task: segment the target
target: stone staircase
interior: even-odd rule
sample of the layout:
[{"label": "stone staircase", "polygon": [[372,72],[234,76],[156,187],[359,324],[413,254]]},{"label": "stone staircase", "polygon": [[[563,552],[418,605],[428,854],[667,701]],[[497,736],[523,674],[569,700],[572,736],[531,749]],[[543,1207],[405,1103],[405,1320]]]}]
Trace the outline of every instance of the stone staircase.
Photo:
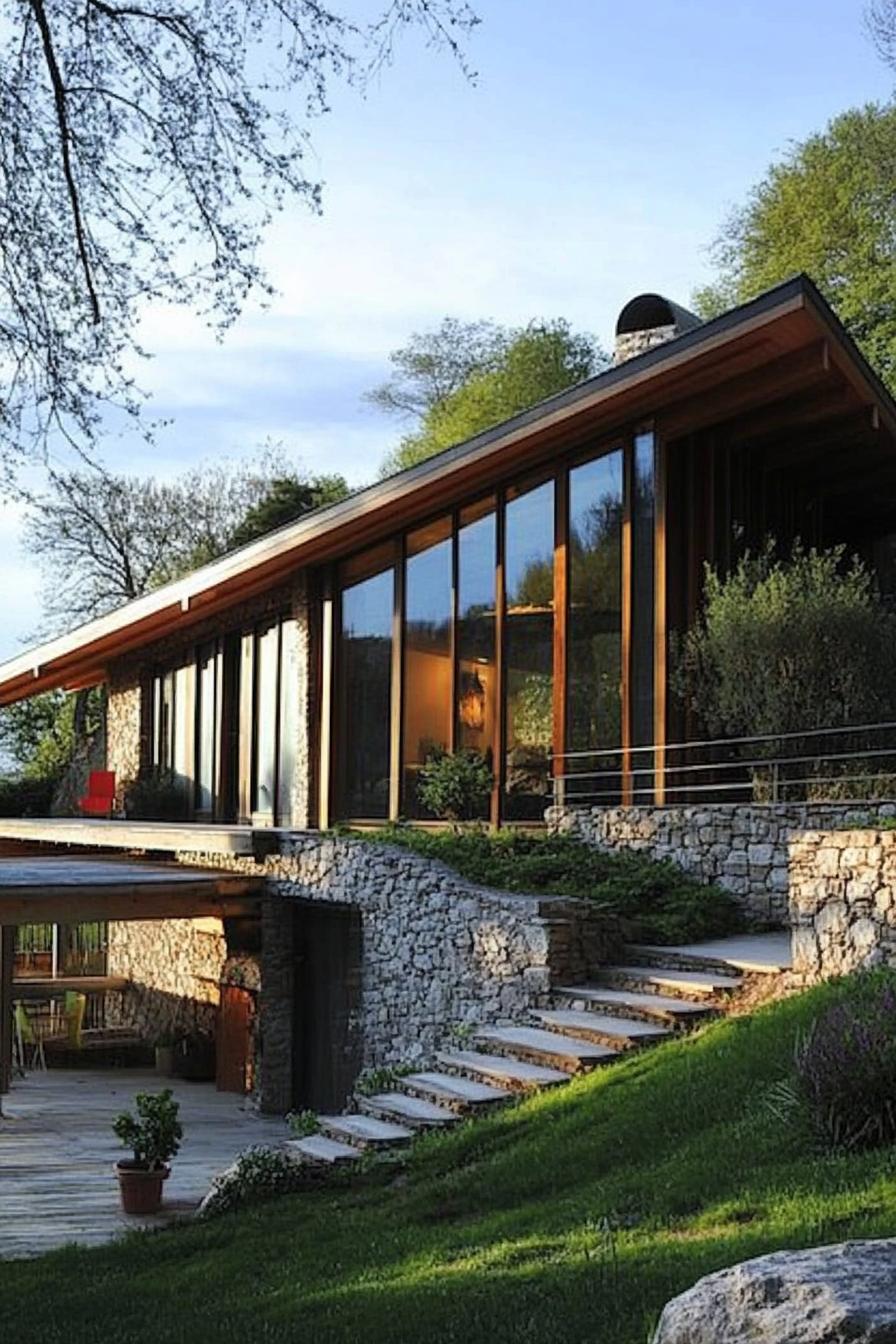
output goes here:
[{"label": "stone staircase", "polygon": [[439,1051],[438,1068],[396,1076],[393,1088],[371,1095],[357,1095],[353,1113],[319,1116],[319,1133],[288,1141],[286,1147],[300,1160],[332,1165],[355,1162],[366,1152],[405,1148],[420,1131],[445,1130],[462,1120],[488,1111],[523,1093],[564,1085],[578,1075],[680,1033],[725,1010],[726,1003],[743,982],[744,973],[773,973],[787,967],[782,957],[776,965],[767,955],[751,960],[747,938],[730,959],[721,945],[708,945],[706,951],[636,945],[627,947],[625,964],[602,966],[588,982],[555,988],[550,1007],[533,1011],[526,1022],[482,1028],[471,1041],[471,1047]]}]

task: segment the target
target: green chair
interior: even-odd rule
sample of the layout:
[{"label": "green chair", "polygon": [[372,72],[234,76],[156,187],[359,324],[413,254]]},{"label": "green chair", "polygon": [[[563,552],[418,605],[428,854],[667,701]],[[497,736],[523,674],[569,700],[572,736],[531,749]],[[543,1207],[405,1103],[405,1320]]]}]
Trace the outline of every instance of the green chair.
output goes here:
[{"label": "green chair", "polygon": [[79,1050],[82,1046],[82,1033],[87,1001],[86,994],[71,990],[65,993],[64,1002],[67,1042],[72,1047]]}]

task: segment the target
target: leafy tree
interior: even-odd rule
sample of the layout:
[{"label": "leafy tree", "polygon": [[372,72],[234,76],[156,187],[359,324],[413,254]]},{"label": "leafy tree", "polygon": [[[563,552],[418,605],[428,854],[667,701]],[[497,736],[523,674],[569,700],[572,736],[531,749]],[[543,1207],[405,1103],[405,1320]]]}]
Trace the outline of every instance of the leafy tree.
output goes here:
[{"label": "leafy tree", "polygon": [[457,318],[445,317],[433,331],[412,334],[407,345],[391,353],[390,360],[395,371],[391,379],[366,394],[366,399],[388,414],[421,419],[435,408],[441,406],[474,375],[496,370],[506,349],[507,333],[494,323],[487,321],[463,322]]},{"label": "leafy tree", "polygon": [[104,693],[99,689],[69,695],[61,691],[48,692],[0,709],[0,752],[23,779],[58,782],[71,762],[79,743],[90,741],[102,727],[104,714]]},{"label": "leafy tree", "polygon": [[[382,475],[407,468],[486,429],[594,374],[607,364],[607,358],[590,335],[574,332],[564,318],[546,322],[534,322],[523,328],[503,331],[489,327],[491,334],[480,349],[481,361],[446,394],[433,397],[422,411],[419,428],[407,435],[383,463]],[[440,386],[450,384],[457,372],[459,356],[452,360],[449,342],[439,346],[445,359],[451,361]],[[465,329],[458,323],[454,331],[459,334]],[[444,322],[438,332],[445,333],[448,325]],[[412,385],[420,392],[422,383]]]},{"label": "leafy tree", "polygon": [[401,29],[416,28],[463,60],[460,47],[476,20],[464,0],[381,0],[381,5],[324,7],[315,0],[167,0],[160,5],[114,0],[0,0],[0,366],[4,385],[0,408],[0,463],[11,469],[26,449],[56,433],[83,446],[97,435],[104,402],[113,399],[135,414],[140,402],[127,366],[138,349],[136,327],[146,301],[188,304],[221,328],[233,321],[250,291],[269,288],[257,258],[259,240],[273,213],[297,198],[317,211],[322,191],[308,169],[309,124],[327,109],[333,83],[362,80],[389,61]]},{"label": "leafy tree", "polygon": [[716,283],[694,294],[694,303],[706,317],[751,297],[798,271],[806,271],[819,285],[874,366],[891,385],[896,387],[896,193],[896,104],[870,105],[845,112],[831,121],[825,131],[795,145],[751,192],[745,205],[731,214],[713,248],[720,275]]},{"label": "leafy tree", "polygon": [[[673,674],[673,687],[712,737],[769,736],[886,721],[896,718],[896,617],[879,597],[872,576],[856,557],[848,562],[842,545],[828,550],[805,550],[798,541],[788,556],[776,557],[772,543],[759,555],[746,555],[727,578],[707,566],[703,609],[699,620],[684,638]],[[750,756],[775,755],[775,742],[748,746]],[[836,751],[852,750],[841,738]]]},{"label": "leafy tree", "polygon": [[313,510],[344,499],[349,492],[348,484],[341,475],[334,474],[305,479],[295,475],[274,477],[262,498],[248,509],[243,519],[230,534],[229,547],[241,546],[293,521]]},{"label": "leafy tree", "polygon": [[234,464],[221,463],[196,467],[169,483],[88,469],[52,473],[45,493],[30,496],[24,535],[26,548],[39,559],[45,572],[44,611],[48,626],[57,628],[92,618],[173,579],[321,503],[341,497],[347,488],[341,476],[307,477],[297,472],[279,452],[270,448],[259,455]]}]

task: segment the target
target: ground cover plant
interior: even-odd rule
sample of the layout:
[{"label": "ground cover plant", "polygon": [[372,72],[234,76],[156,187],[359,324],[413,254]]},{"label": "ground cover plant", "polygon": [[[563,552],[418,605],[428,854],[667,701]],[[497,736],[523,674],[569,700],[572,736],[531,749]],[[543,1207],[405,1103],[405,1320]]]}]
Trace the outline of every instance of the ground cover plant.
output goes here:
[{"label": "ground cover plant", "polygon": [[475,884],[506,891],[587,898],[601,904],[609,915],[623,919],[627,938],[670,945],[729,934],[742,928],[742,917],[734,899],[720,888],[695,879],[670,862],[659,862],[631,852],[605,853],[574,838],[506,828],[496,832],[480,828],[457,832],[438,832],[398,825],[363,834],[364,839],[398,844],[430,858],[438,859]]},{"label": "ground cover plant", "polygon": [[67,1250],[32,1261],[0,1263],[0,1303],[5,1337],[19,1344],[180,1343],[194,1339],[272,1344],[311,1340],[316,1344],[413,1344],[493,1344],[498,1338],[544,1344],[644,1344],[664,1302],[707,1272],[771,1250],[895,1233],[894,1150],[820,1154],[777,1116],[768,1096],[780,1079],[792,1075],[795,1043],[819,1013],[850,996],[854,982],[844,980],[709,1027],[694,1039],[671,1042],[445,1136],[421,1139],[404,1173],[393,1167],[216,1219],[94,1250]]}]

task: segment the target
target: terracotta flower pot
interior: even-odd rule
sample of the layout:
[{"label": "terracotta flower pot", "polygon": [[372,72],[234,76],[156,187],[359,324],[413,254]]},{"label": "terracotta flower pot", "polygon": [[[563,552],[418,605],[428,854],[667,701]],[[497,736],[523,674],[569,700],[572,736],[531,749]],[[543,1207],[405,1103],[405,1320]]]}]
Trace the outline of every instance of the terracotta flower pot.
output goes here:
[{"label": "terracotta flower pot", "polygon": [[122,1208],[126,1214],[151,1214],[157,1212],[161,1205],[163,1183],[171,1173],[168,1165],[151,1170],[132,1160],[125,1160],[116,1163],[115,1170],[118,1178]]}]

